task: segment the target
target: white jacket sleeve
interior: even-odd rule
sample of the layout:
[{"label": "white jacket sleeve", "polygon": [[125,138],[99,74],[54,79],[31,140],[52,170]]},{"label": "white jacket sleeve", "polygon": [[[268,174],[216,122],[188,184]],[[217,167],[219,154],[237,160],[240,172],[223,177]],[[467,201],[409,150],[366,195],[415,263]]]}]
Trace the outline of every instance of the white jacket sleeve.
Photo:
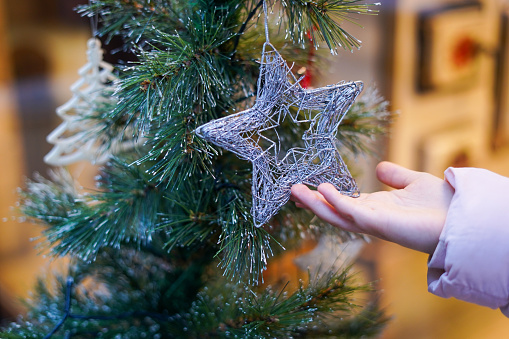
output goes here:
[{"label": "white jacket sleeve", "polygon": [[509,179],[486,170],[473,168],[448,168],[445,173],[445,179],[455,191],[438,245],[428,264],[428,289],[432,293],[445,298],[452,297],[462,300],[493,308],[500,308],[503,313],[509,317]]}]

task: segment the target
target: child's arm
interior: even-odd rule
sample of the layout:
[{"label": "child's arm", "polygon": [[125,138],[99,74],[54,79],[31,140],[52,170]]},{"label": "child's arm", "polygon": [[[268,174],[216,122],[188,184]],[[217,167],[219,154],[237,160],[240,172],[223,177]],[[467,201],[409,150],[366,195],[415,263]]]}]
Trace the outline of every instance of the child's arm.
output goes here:
[{"label": "child's arm", "polygon": [[483,169],[471,168],[448,169],[445,173],[446,181],[425,173],[412,171],[388,162],[382,162],[377,168],[377,178],[397,190],[364,194],[357,198],[343,196],[329,184],[319,185],[318,192],[309,190],[305,185],[295,185],[292,189],[292,198],[299,206],[309,208],[322,219],[347,230],[369,234],[398,243],[404,246],[431,254],[428,264],[428,291],[444,298],[452,297],[492,308],[499,308],[509,318],[509,201],[507,197],[509,190],[509,179]]},{"label": "child's arm", "polygon": [[318,187],[318,191],[313,191],[303,185],[296,185],[292,187],[292,200],[296,202],[298,206],[310,209],[320,218],[340,228],[350,231],[372,235],[413,249],[432,254],[437,246],[440,234],[444,225],[449,205],[454,192],[450,185],[443,180],[429,174],[410,170],[389,162],[382,162],[377,167],[376,173],[379,180],[396,190],[363,194],[358,198],[353,198],[342,195],[330,184],[323,184]]}]

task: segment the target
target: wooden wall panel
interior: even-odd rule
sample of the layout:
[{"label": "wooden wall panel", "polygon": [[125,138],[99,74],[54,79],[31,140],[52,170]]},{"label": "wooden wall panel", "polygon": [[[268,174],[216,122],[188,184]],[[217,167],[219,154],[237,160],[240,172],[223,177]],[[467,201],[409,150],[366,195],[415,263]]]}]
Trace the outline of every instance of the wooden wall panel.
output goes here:
[{"label": "wooden wall panel", "polygon": [[[492,150],[492,142],[494,110],[494,80],[499,34],[500,1],[491,0],[481,1],[480,24],[475,33],[479,36],[477,76],[474,82],[463,88],[429,90],[421,93],[418,89],[420,49],[419,40],[419,16],[424,12],[465,3],[465,1],[426,0],[395,0],[394,5],[394,46],[392,54],[391,99],[392,107],[400,113],[393,127],[389,143],[389,160],[413,169],[428,171],[443,178],[443,172],[449,165],[484,167],[509,177],[509,158],[507,150]],[[394,318],[383,335],[383,339],[411,338],[416,339],[477,339],[495,339],[509,337],[508,320],[497,310],[493,310],[455,300],[448,300],[436,297],[427,292],[426,276],[428,256],[385,242],[377,242],[379,276],[383,302]],[[447,34],[445,27],[443,33]]]}]

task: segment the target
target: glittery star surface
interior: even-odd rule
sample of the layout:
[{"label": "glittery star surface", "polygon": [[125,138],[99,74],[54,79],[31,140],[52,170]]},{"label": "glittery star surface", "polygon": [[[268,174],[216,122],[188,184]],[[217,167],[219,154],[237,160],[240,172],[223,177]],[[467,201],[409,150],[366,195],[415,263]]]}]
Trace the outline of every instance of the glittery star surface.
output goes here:
[{"label": "glittery star surface", "polygon": [[[292,185],[299,183],[315,186],[325,182],[332,183],[343,195],[358,196],[358,190],[355,181],[351,176],[336,147],[336,137],[337,129],[343,117],[364,87],[361,82],[341,83],[316,89],[303,89],[282,57],[270,43],[265,43],[262,54],[256,101],[252,107],[244,111],[211,121],[195,130],[197,135],[214,144],[232,152],[243,159],[249,160],[253,165],[252,191],[253,201],[251,212],[256,226],[261,226],[270,220],[290,198]],[[305,123],[309,127],[302,135],[303,147],[294,147],[283,151],[281,140],[288,139],[281,136],[277,129],[287,116],[296,124]],[[291,133],[289,130],[280,133]]]}]

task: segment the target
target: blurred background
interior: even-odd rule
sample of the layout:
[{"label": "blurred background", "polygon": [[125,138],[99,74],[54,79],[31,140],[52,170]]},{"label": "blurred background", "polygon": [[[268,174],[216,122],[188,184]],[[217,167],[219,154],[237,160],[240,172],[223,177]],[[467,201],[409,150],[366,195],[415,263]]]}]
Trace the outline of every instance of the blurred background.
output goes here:
[{"label": "blurred background", "polygon": [[[375,85],[391,104],[391,110],[399,112],[386,138],[378,141],[379,157],[357,159],[362,171],[359,181],[363,192],[370,192],[381,188],[374,178],[374,167],[379,160],[386,159],[416,170],[426,171],[441,177],[448,166],[468,166],[483,167],[509,177],[509,2],[501,0],[465,1],[443,0],[382,0],[379,15],[362,17],[360,21],[363,28],[352,26],[346,28],[363,41],[363,48],[353,52],[339,51],[339,55],[331,58],[329,70],[312,79],[317,86],[345,80],[362,80],[367,85]],[[40,235],[40,227],[19,220],[15,211],[17,187],[23,186],[24,177],[36,172],[46,175],[48,168],[41,159],[51,148],[44,138],[60,123],[54,109],[71,98],[69,86],[78,79],[77,71],[86,61],[86,43],[91,34],[90,23],[73,12],[73,7],[87,0],[0,0],[0,154],[3,165],[0,170],[0,321],[13,318],[24,310],[18,298],[28,296],[37,276],[60,266],[60,262],[37,255],[38,251],[30,240]],[[427,293],[426,274],[427,256],[381,241],[375,241],[365,246],[360,259],[371,280],[375,279],[382,305],[393,318],[381,337],[385,339],[469,338],[509,338],[509,321],[500,312],[454,300],[444,300]],[[94,170],[85,164],[79,164],[71,169],[82,185],[91,187]]]}]

